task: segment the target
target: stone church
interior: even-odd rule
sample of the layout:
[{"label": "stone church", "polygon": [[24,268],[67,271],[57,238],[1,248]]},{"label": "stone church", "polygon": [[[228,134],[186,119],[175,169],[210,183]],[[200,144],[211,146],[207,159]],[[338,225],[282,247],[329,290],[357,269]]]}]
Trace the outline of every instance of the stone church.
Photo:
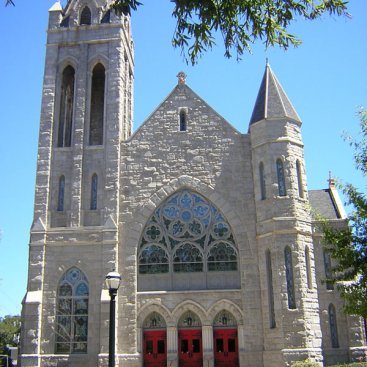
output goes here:
[{"label": "stone church", "polygon": [[346,225],[346,217],[332,179],[327,189],[308,191],[300,118],[269,65],[265,69],[247,132],[241,133],[215,111],[186,84],[186,76],[182,71],[170,94],[136,131],[132,133],[134,62],[130,18],[110,11],[111,0],[69,0],[64,9],[58,1],[49,9],[49,18],[41,112],[34,214],[30,236],[28,284],[22,310],[21,367],[78,367],[107,366],[108,355],[110,298],[104,282],[106,274],[115,269],[122,277],[116,304],[116,366],[128,367],[283,367],[295,361],[308,359],[326,365],[341,361],[354,361],[366,358],[366,325],[362,319],[344,316],[337,290],[322,281],[330,277],[331,259],[323,250],[317,224],[311,213],[318,212],[338,226]]}]

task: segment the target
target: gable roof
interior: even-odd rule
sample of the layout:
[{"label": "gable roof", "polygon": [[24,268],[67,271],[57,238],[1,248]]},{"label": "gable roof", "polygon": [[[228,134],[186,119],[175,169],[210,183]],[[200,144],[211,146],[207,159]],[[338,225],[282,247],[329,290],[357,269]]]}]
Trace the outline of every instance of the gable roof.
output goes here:
[{"label": "gable roof", "polygon": [[309,201],[313,210],[315,211],[317,215],[321,215],[324,219],[341,219],[342,216],[336,204],[333,199],[332,194],[330,189],[324,189],[320,190],[309,190]]},{"label": "gable roof", "polygon": [[263,78],[260,87],[254,109],[250,121],[250,125],[262,120],[280,118],[289,118],[301,122],[301,121],[298,115],[284,90],[271,69],[269,64],[267,64]]}]

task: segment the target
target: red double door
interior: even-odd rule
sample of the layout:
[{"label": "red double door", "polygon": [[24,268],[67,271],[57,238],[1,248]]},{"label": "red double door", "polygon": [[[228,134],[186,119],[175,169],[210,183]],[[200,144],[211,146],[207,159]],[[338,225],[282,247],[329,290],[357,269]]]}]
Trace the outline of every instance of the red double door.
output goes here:
[{"label": "red double door", "polygon": [[202,334],[201,329],[182,329],[178,331],[179,364],[179,367],[203,367],[202,339]]},{"label": "red double door", "polygon": [[[215,367],[239,367],[237,329],[214,329],[214,351]],[[203,367],[202,336],[201,329],[180,329],[178,333],[179,363],[179,367]],[[152,330],[150,331],[144,331],[144,367],[167,367],[167,361],[166,330]]]},{"label": "red double door", "polygon": [[167,367],[167,359],[166,336],[166,330],[152,330],[150,331],[144,331],[143,337],[144,339],[144,367]]},{"label": "red double door", "polygon": [[215,367],[239,367],[238,350],[238,346],[237,329],[214,329],[214,351]]}]

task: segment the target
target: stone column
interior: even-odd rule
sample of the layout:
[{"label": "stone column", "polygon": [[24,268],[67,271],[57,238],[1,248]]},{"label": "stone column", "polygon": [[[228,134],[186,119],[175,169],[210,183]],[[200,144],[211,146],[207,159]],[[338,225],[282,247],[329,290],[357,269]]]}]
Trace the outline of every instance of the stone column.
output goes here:
[{"label": "stone column", "polygon": [[213,328],[210,324],[209,326],[203,326],[202,329],[202,335],[203,357],[203,366],[206,367],[214,367],[214,360],[213,339]]},{"label": "stone column", "polygon": [[178,338],[177,328],[174,326],[169,326],[171,327],[167,327],[167,357],[168,367],[178,367],[178,346],[177,342]]}]

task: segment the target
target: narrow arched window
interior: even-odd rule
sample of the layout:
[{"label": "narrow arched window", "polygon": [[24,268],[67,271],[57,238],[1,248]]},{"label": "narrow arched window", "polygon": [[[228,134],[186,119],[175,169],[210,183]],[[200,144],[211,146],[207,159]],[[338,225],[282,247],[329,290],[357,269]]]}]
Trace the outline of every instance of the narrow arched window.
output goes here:
[{"label": "narrow arched window", "polygon": [[105,69],[103,65],[99,63],[94,67],[93,71],[92,80],[90,110],[90,120],[89,143],[91,145],[103,145],[103,125],[104,115],[105,93]]},{"label": "narrow arched window", "polygon": [[174,272],[203,272],[203,256],[199,248],[192,244],[188,243],[184,243],[184,244],[177,248],[173,255],[173,268]]},{"label": "narrow arched window", "polygon": [[91,192],[90,209],[92,210],[96,210],[97,208],[97,196],[98,182],[98,178],[97,174],[93,174],[91,182]]},{"label": "narrow arched window", "polygon": [[71,66],[67,66],[64,70],[62,76],[62,80],[60,102],[59,124],[58,127],[58,136],[57,147],[70,147],[71,145],[72,128],[73,120],[74,89],[75,70]]},{"label": "narrow arched window", "polygon": [[57,211],[64,211],[65,192],[65,176],[62,175],[59,180],[58,189],[58,196],[57,207]]},{"label": "narrow arched window", "polygon": [[106,24],[110,23],[111,13],[110,9],[109,11],[108,9],[107,11],[103,16],[101,20],[101,24]]},{"label": "narrow arched window", "polygon": [[80,25],[90,25],[91,23],[91,12],[89,8],[90,7],[86,7],[88,6],[84,7],[81,13],[80,20]]},{"label": "narrow arched window", "polygon": [[73,353],[87,353],[88,323],[89,284],[85,276],[78,268],[73,267],[64,274],[59,283],[57,293],[57,304],[56,325],[55,329],[56,333],[56,353],[68,354]]},{"label": "narrow arched window", "polygon": [[336,313],[335,306],[332,304],[330,304],[328,310],[329,317],[330,335],[332,348],[338,348],[339,346],[338,334],[337,325]]},{"label": "narrow arched window", "polygon": [[296,307],[295,294],[294,282],[293,269],[292,256],[292,252],[289,246],[287,246],[284,251],[285,260],[286,276],[287,289],[288,299],[288,308],[291,309],[295,309]]},{"label": "narrow arched window", "polygon": [[326,251],[323,251],[324,266],[326,282],[326,289],[329,290],[334,290],[334,286],[332,282],[332,267],[331,258],[330,254]]},{"label": "narrow arched window", "polygon": [[275,328],[276,326],[275,318],[274,303],[273,281],[272,272],[272,265],[271,254],[269,250],[267,250],[265,256],[266,254],[266,262],[268,293],[269,313],[269,322],[270,328]]},{"label": "narrow arched window", "polygon": [[284,171],[284,167],[283,162],[281,159],[277,159],[276,164],[277,175],[278,185],[278,195],[281,196],[286,196],[285,176]]},{"label": "narrow arched window", "polygon": [[183,110],[181,110],[180,113],[179,118],[180,116],[180,131],[186,131],[187,129],[187,116],[185,111]]},{"label": "narrow arched window", "polygon": [[304,198],[303,182],[302,178],[302,174],[301,165],[298,159],[296,162],[297,179],[298,187],[298,193],[300,198]]},{"label": "narrow arched window", "polygon": [[259,170],[260,188],[260,192],[261,200],[265,200],[266,198],[266,192],[265,179],[264,170],[264,166],[263,162],[260,162],[259,166]]},{"label": "narrow arched window", "polygon": [[309,248],[310,247],[306,246],[305,251],[305,263],[306,269],[307,285],[308,289],[312,289],[313,288],[312,283],[311,269],[310,260],[310,255]]}]

